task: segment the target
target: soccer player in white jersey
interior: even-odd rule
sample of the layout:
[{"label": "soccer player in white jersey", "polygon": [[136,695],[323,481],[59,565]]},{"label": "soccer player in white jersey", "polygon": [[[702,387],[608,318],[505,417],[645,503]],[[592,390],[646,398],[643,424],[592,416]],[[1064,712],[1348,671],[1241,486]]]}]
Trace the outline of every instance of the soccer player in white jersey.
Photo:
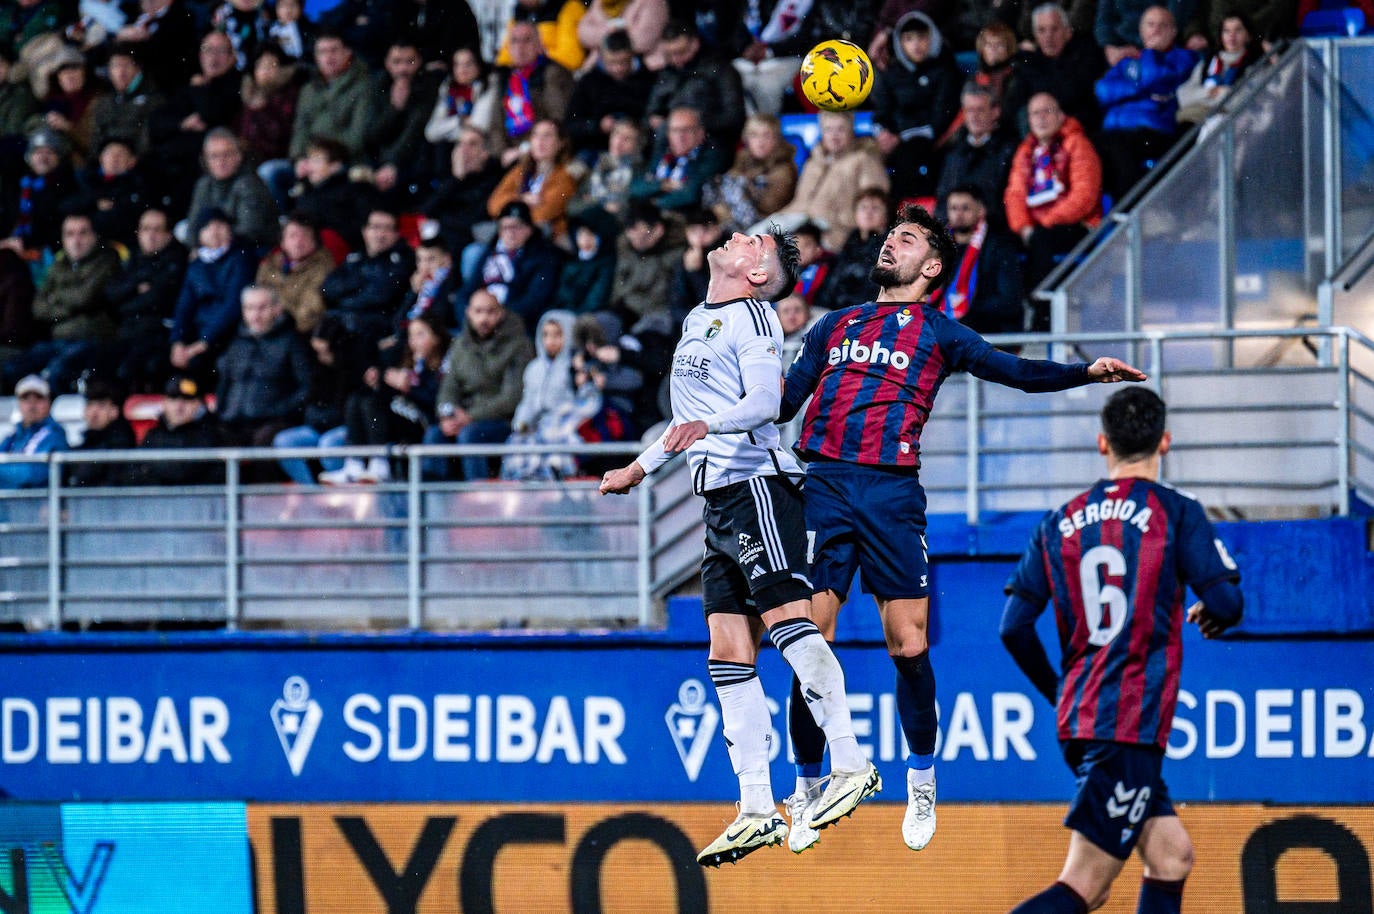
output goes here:
[{"label": "soccer player in white jersey", "polygon": [[811,584],[808,578],[799,466],[782,444],[774,423],[780,407],[782,329],[770,303],[784,296],[795,284],[798,256],[794,240],[776,229],[763,235],[734,234],[720,247],[708,252],[709,280],[706,300],[688,315],[673,358],[671,382],[672,419],[665,433],[629,464],[604,475],[601,493],[626,493],[679,452],[686,451],[696,490],[705,498],[706,547],[702,565],[703,603],[710,636],[709,671],[721,704],[724,736],[741,795],[738,817],[697,858],[703,866],[716,866],[785,840],[789,827],[775,806],[768,766],[772,726],[763,689],[756,672],[758,647],[764,628],[799,678],[807,705],[825,735],[832,760],[832,774],[821,797],[792,828],[817,829],[832,825],[882,788],[878,772],[859,749],[850,721],[842,669],[810,617]]}]

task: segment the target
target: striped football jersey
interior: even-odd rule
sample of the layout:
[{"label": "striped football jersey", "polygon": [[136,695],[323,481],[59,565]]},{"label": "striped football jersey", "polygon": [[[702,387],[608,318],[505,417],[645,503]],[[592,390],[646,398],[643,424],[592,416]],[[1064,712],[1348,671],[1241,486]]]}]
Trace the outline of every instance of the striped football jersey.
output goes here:
[{"label": "striped football jersey", "polygon": [[1058,738],[1166,746],[1176,706],[1182,658],[1183,605],[1186,585],[1200,593],[1221,580],[1239,581],[1238,571],[1197,500],[1164,484],[1131,478],[1101,481],[1043,519],[1006,588],[1037,607],[1053,601],[1062,651],[1061,674],[1057,705]]}]

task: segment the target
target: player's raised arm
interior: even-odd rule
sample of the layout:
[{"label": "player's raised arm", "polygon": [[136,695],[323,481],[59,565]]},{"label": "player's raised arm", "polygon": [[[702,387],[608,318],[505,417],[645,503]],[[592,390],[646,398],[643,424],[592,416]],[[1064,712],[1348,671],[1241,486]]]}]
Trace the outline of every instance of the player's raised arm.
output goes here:
[{"label": "player's raised arm", "polygon": [[1137,382],[1146,380],[1146,374],[1118,359],[1103,357],[1089,364],[1081,362],[1066,364],[1048,360],[1026,359],[996,349],[976,334],[952,321],[945,323],[947,335],[955,338],[950,351],[965,350],[969,355],[965,367],[968,372],[979,378],[1032,393],[1058,391],[1093,383]]}]

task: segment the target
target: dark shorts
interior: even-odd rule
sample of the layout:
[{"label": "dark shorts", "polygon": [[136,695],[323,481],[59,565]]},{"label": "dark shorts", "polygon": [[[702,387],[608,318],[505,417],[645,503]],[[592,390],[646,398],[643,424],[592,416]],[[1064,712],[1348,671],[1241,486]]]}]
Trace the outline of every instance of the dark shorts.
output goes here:
[{"label": "dark shorts", "polygon": [[928,557],[926,543],[926,495],[916,475],[839,462],[815,461],[808,466],[806,497],[806,529],[812,581],[817,591],[833,590],[842,600],[846,597],[856,569],[862,573],[862,590],[885,599],[921,598],[930,594]]},{"label": "dark shorts", "polygon": [[1156,747],[1101,741],[1069,740],[1061,744],[1066,761],[1076,774],[1076,792],[1064,821],[1067,827],[1082,834],[1103,851],[1119,859],[1126,860],[1138,842],[1142,824],[1150,818],[1175,814],[1161,770],[1164,752]]},{"label": "dark shorts", "polygon": [[706,615],[719,612],[757,614],[798,599],[809,599],[813,591],[807,572],[804,520],[800,492],[794,485],[769,475],[705,492],[705,552],[702,563],[703,604]]}]

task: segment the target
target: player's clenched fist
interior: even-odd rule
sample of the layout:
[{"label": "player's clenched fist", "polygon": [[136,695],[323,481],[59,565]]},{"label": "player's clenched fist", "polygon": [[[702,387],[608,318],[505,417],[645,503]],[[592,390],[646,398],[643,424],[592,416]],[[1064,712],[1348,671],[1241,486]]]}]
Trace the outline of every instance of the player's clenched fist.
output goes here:
[{"label": "player's clenched fist", "polygon": [[599,490],[601,494],[625,494],[642,482],[646,475],[644,470],[637,461],[633,461],[624,467],[609,471],[604,474]]}]

